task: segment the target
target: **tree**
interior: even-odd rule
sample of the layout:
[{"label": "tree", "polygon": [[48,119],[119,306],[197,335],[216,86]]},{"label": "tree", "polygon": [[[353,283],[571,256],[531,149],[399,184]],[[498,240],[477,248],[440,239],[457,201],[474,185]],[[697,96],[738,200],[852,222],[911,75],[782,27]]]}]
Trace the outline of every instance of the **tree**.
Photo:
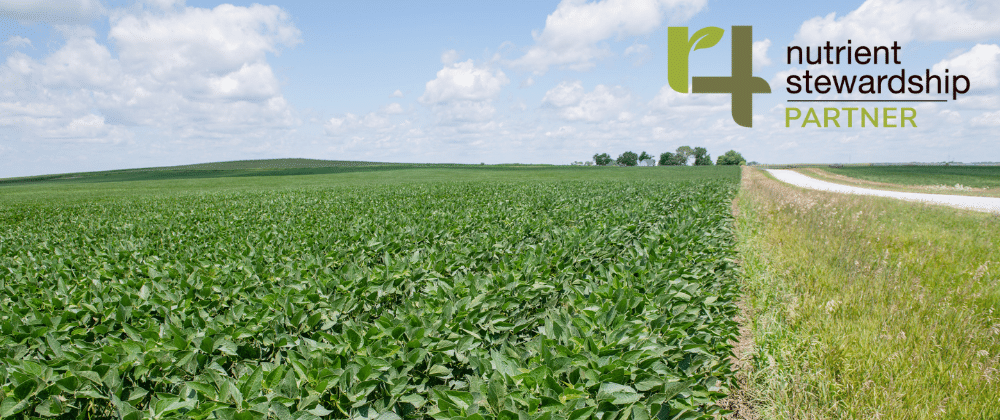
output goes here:
[{"label": "tree", "polygon": [[741,165],[745,164],[745,160],[742,155],[734,150],[730,150],[724,154],[719,156],[717,160],[717,165]]},{"label": "tree", "polygon": [[638,162],[638,155],[631,151],[627,151],[620,155],[617,159],[617,163],[626,166],[636,166]]},{"label": "tree", "polygon": [[642,162],[648,159],[653,159],[653,156],[649,155],[646,151],[642,151],[638,158],[638,161]]},{"label": "tree", "polygon": [[660,165],[667,166],[680,166],[686,164],[686,158],[681,154],[666,152],[660,155]]},{"label": "tree", "polygon": [[687,165],[688,160],[694,153],[693,149],[689,146],[681,146],[676,149],[675,154],[677,160],[679,165]]},{"label": "tree", "polygon": [[596,154],[593,156],[595,164],[599,166],[606,166],[611,163],[612,159],[607,153],[602,153],[600,154]]},{"label": "tree", "polygon": [[695,157],[694,164],[696,166],[709,166],[713,164],[709,154],[708,154],[706,149],[702,147],[696,147],[693,152]]}]

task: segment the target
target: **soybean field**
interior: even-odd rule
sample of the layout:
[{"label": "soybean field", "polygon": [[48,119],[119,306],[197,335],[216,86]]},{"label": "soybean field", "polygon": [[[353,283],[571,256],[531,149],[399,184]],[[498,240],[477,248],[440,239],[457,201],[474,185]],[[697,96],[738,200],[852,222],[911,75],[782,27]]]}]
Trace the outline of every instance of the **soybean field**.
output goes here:
[{"label": "soybean field", "polygon": [[0,204],[0,418],[203,419],[709,419],[721,412],[714,402],[728,394],[733,372],[729,362],[738,296],[731,205],[739,180],[738,168],[711,168],[694,177],[670,176],[692,168],[617,168],[581,171],[572,176],[539,181],[498,171],[463,178],[471,170],[456,170],[452,181],[337,183],[339,174],[316,175],[306,184],[255,189],[253,176],[237,180],[248,187],[143,193],[144,183],[116,184],[121,193],[69,200],[50,192]]},{"label": "soybean field", "polygon": [[848,166],[837,168],[822,168],[825,170],[837,174],[871,181],[907,185],[954,185],[958,184],[976,188],[1000,188],[1000,166],[959,166],[899,165],[897,166]]}]

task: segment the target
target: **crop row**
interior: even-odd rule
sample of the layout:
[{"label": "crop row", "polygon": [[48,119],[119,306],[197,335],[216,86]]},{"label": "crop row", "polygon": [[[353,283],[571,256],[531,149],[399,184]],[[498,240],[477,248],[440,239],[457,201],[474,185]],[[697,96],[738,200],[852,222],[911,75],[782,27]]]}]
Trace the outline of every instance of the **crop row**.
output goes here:
[{"label": "crop row", "polygon": [[692,183],[586,181],[530,184],[489,182],[225,193],[155,197],[125,197],[86,204],[0,206],[0,417],[295,419],[336,418],[602,419],[707,418],[719,410],[712,403],[727,392],[736,289],[729,203],[736,183],[727,181]]}]

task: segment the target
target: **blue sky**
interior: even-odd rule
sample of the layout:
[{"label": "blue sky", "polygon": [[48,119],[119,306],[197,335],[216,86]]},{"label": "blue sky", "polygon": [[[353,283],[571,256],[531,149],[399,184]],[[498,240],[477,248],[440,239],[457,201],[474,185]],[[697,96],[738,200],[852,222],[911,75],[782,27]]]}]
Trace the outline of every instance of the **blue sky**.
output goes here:
[{"label": "blue sky", "polygon": [[[733,148],[750,160],[774,163],[813,162],[1000,161],[995,132],[1000,125],[1000,5],[992,1],[890,0],[823,2],[720,2],[693,0],[344,2],[286,1],[278,2],[19,0],[0,3],[0,177],[278,157],[410,162],[502,163],[507,162],[568,164],[604,151],[615,156],[627,150],[657,154],[685,145],[706,147],[713,157]],[[785,48],[791,45],[843,44],[848,38],[856,45],[902,44],[900,66],[811,66],[810,73],[835,75],[943,72],[968,75],[973,88],[956,101],[916,104],[918,128],[785,128],[785,106],[840,107],[845,104],[789,104],[788,99],[889,99],[893,96],[792,95],[785,92],[787,75],[804,73],[808,66],[785,64]],[[679,94],[667,86],[667,26],[719,27],[727,31],[717,46],[691,53],[690,76],[729,76],[731,25],[753,25],[755,74],[771,83],[772,94],[754,96],[754,127],[740,127],[731,120],[729,95]],[[930,99],[929,95],[903,95],[896,99]],[[870,109],[892,104],[862,104]]]}]

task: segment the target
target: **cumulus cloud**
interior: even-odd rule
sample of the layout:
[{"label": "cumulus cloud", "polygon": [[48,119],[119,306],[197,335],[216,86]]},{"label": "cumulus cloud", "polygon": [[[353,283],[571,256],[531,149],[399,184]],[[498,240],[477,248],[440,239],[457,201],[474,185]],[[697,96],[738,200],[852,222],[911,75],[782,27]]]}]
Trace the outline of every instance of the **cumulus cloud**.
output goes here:
[{"label": "cumulus cloud", "polygon": [[574,135],[578,132],[574,127],[568,126],[560,126],[557,130],[553,131],[549,131],[545,132],[545,137],[566,137]]},{"label": "cumulus cloud", "polygon": [[109,37],[118,47],[121,60],[132,69],[143,69],[159,80],[179,78],[189,75],[193,72],[215,74],[234,71],[245,64],[265,61],[267,53],[279,53],[282,46],[291,47],[301,42],[301,33],[291,22],[290,16],[277,6],[265,6],[257,4],[247,7],[241,7],[225,4],[210,9],[188,7],[177,13],[153,14],[118,14],[112,17]]},{"label": "cumulus cloud", "polygon": [[391,123],[385,115],[377,112],[373,112],[363,116],[359,116],[351,113],[348,113],[339,118],[335,117],[328,120],[324,126],[327,134],[333,136],[359,128],[378,129],[385,129],[391,127]]},{"label": "cumulus cloud", "polygon": [[222,98],[238,100],[248,100],[253,101],[264,100],[275,96],[279,94],[278,82],[269,65],[265,63],[258,62],[256,63],[244,63],[238,70],[219,76],[210,76],[207,81],[209,88],[209,95],[216,98]]},{"label": "cumulus cloud", "polygon": [[729,95],[703,94],[687,94],[679,93],[674,90],[668,85],[664,85],[653,99],[648,104],[650,111],[656,114],[665,114],[679,116],[683,116],[684,114],[695,113],[704,114],[729,110]]},{"label": "cumulus cloud", "polygon": [[[191,138],[237,141],[241,138],[263,137],[271,130],[286,130],[299,122],[281,94],[279,83],[265,55],[299,43],[299,32],[282,9],[272,6],[241,7],[222,5],[212,9],[190,7],[151,11],[133,8],[111,11],[109,37],[117,55],[96,39],[94,31],[84,26],[70,27],[83,29],[62,31],[67,41],[49,55],[35,59],[15,50],[0,67],[0,109],[14,110],[0,118],[0,125],[16,125],[27,139],[57,139],[93,142],[103,138],[112,143],[128,140],[130,127],[158,127],[176,141]],[[184,2],[158,2],[168,9]]]},{"label": "cumulus cloud", "polygon": [[459,124],[463,123],[486,122],[492,120],[496,112],[495,107],[488,101],[478,101],[464,100],[462,101],[455,101],[448,103],[439,105],[434,107],[434,111],[440,123],[451,124],[457,123]]},{"label": "cumulus cloud", "polygon": [[31,23],[36,22],[42,22],[55,25],[72,25],[90,22],[105,12],[99,0],[17,0],[0,2],[0,16],[11,18],[23,22]]},{"label": "cumulus cloud", "polygon": [[62,127],[53,127],[48,129],[47,137],[69,139],[92,143],[119,143],[132,137],[130,133],[122,127],[107,125],[103,116],[93,114],[89,114],[81,117],[72,119],[69,123]]},{"label": "cumulus cloud", "polygon": [[552,14],[547,17],[544,29],[539,33],[533,33],[535,44],[521,57],[511,62],[512,66],[544,74],[552,66],[562,66],[576,70],[585,70],[594,66],[594,60],[610,55],[609,48],[601,43],[613,37],[635,36],[647,34],[658,28],[664,19],[677,22],[686,20],[702,9],[708,0],[601,0],[593,3],[582,0],[563,0]]},{"label": "cumulus cloud", "polygon": [[400,114],[404,112],[403,107],[398,103],[392,103],[381,108],[381,110],[383,113],[391,115],[396,114]]},{"label": "cumulus cloud", "polygon": [[563,82],[547,92],[543,98],[543,103],[558,109],[558,114],[564,119],[571,121],[602,122],[612,120],[627,120],[631,118],[628,108],[632,99],[630,93],[620,86],[610,87],[603,85],[598,85],[589,93],[585,92],[580,81],[573,82]]},{"label": "cumulus cloud", "polygon": [[179,6],[183,6],[185,4],[185,0],[140,0],[144,3],[154,7],[158,9],[167,10],[173,9]]},{"label": "cumulus cloud", "polygon": [[1000,127],[1000,111],[996,111],[992,112],[987,112],[975,117],[971,120],[971,124],[975,126]]},{"label": "cumulus cloud", "polygon": [[12,48],[20,48],[26,46],[32,46],[30,39],[24,37],[18,36],[12,36],[8,40],[4,42],[4,45]]},{"label": "cumulus cloud", "polygon": [[112,88],[114,84],[122,80],[121,68],[117,60],[113,59],[108,49],[104,46],[100,45],[92,38],[70,38],[64,46],[47,57],[40,64],[28,59],[25,65],[33,66],[34,74],[40,78],[39,82],[46,87],[78,89],[95,88]]},{"label": "cumulus cloud", "polygon": [[419,99],[424,104],[435,104],[457,100],[472,101],[481,101],[493,98],[510,81],[500,69],[494,70],[484,66],[476,66],[472,59],[462,62],[446,64],[442,70],[438,71],[436,78],[426,83],[425,92]]},{"label": "cumulus cloud", "polygon": [[977,44],[968,51],[953,58],[940,61],[932,67],[932,72],[943,75],[946,68],[952,74],[964,74],[969,78],[973,88],[992,88],[1000,85],[1000,46],[993,44]]},{"label": "cumulus cloud", "polygon": [[768,38],[762,41],[753,42],[752,47],[752,55],[753,71],[758,71],[763,67],[772,64],[771,60],[769,59],[767,55],[771,42]]},{"label": "cumulus cloud", "polygon": [[985,0],[958,2],[950,0],[867,0],[857,9],[841,17],[837,17],[836,13],[810,19],[802,24],[792,43],[796,45],[819,45],[827,41],[842,42],[851,39],[856,44],[890,45],[895,41],[905,43],[914,40],[930,41],[979,40],[1000,34],[1000,21],[994,17],[1000,12],[1000,4],[992,0]]},{"label": "cumulus cloud", "polygon": [[405,113],[404,107],[396,102],[380,107],[379,110],[362,115],[347,113],[341,116],[328,119],[323,125],[326,135],[333,137],[355,137],[365,133],[378,133],[383,134],[409,125],[408,119],[400,122],[400,118],[395,116]]},{"label": "cumulus cloud", "polygon": [[442,64],[449,65],[457,62],[460,57],[460,55],[457,51],[452,49],[447,51],[443,53],[441,59]]},{"label": "cumulus cloud", "polygon": [[572,82],[562,82],[555,87],[549,90],[544,96],[542,102],[559,108],[566,107],[577,104],[581,101],[585,93],[581,80]]},{"label": "cumulus cloud", "polygon": [[649,46],[644,44],[635,44],[626,48],[624,52],[624,57],[633,57],[633,65],[640,66],[649,60],[652,56]]},{"label": "cumulus cloud", "polygon": [[462,62],[447,63],[449,57],[444,57],[445,66],[436,74],[436,78],[426,83],[424,94],[418,98],[422,104],[429,105],[440,123],[446,124],[489,121],[497,111],[491,102],[506,84],[510,82],[502,70],[492,68],[486,65],[477,66],[472,59]]}]

